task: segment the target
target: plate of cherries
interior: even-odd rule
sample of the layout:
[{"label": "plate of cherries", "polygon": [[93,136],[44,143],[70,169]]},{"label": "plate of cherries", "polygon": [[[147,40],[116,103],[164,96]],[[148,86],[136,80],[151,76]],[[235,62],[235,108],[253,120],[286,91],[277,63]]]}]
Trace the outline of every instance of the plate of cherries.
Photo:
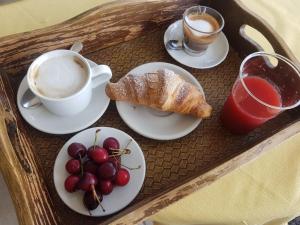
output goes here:
[{"label": "plate of cherries", "polygon": [[67,141],[58,154],[55,162],[53,176],[54,174],[54,183],[59,196],[66,205],[75,211],[81,214],[91,216],[105,216],[116,212],[127,206],[137,195],[142,187],[144,180],[146,167],[143,152],[137,143],[132,137],[120,130],[108,127],[97,127],[85,130],[77,134]]}]

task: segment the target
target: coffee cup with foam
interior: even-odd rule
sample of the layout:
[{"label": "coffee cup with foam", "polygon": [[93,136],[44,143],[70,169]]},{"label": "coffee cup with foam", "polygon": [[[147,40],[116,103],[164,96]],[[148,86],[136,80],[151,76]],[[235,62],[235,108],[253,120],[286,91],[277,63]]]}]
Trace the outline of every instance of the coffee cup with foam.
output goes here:
[{"label": "coffee cup with foam", "polygon": [[221,14],[217,11],[209,7],[205,6],[193,6],[193,7],[186,9],[183,15],[183,25],[184,41],[183,39],[184,50],[190,55],[194,56],[198,56],[204,53],[207,49],[210,44],[214,42],[222,30],[224,26],[224,20]]},{"label": "coffee cup with foam", "polygon": [[92,89],[111,80],[112,74],[111,69],[106,65],[98,65],[94,67],[91,67],[85,58],[76,52],[69,50],[55,50],[46,53],[38,57],[30,66],[27,72],[27,82],[30,89],[40,100],[49,111],[60,116],[69,116],[74,115],[82,111],[87,107],[91,100],[92,94]]}]

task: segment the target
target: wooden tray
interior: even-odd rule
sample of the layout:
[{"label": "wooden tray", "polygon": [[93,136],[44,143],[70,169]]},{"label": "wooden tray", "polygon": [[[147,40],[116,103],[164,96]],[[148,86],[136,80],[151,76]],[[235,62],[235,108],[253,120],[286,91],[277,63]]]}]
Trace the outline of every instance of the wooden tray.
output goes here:
[{"label": "wooden tray", "polygon": [[[277,53],[284,55],[295,61],[294,57],[283,42],[270,27],[246,10],[238,1],[182,0],[150,0],[144,1],[121,1],[97,7],[62,24],[39,30],[10,36],[0,39],[0,63],[1,67],[0,86],[0,167],[15,205],[20,224],[41,224],[45,225],[62,224],[135,224],[152,215],[170,204],[211,183],[230,171],[254,158],[271,147],[300,131],[299,114],[298,109],[288,111],[246,136],[234,136],[221,127],[218,119],[220,110],[238,73],[239,66],[244,56],[257,50],[257,46],[241,37],[240,28],[245,24],[252,26],[265,35]],[[64,205],[56,193],[53,182],[53,166],[57,153],[64,143],[71,135],[56,136],[40,132],[29,126],[21,117],[16,107],[16,95],[18,86],[32,60],[44,52],[59,48],[69,48],[74,41],[81,40],[84,44],[83,55],[99,63],[109,64],[113,72],[113,82],[138,65],[153,61],[164,61],[176,64],[166,52],[163,45],[163,34],[166,26],[180,17],[185,9],[196,4],[209,5],[222,13],[226,22],[224,30],[231,45],[228,57],[222,64],[215,68],[207,70],[198,70],[186,68],[200,81],[206,93],[207,99],[214,109],[212,118],[204,121],[195,131],[183,138],[173,141],[155,141],[140,136],[127,127],[119,116],[113,102],[108,110],[94,126],[109,126],[116,127],[128,133],[136,139],[143,149],[147,165],[147,172],[143,189],[135,200],[125,209],[118,213],[108,217],[92,218],[77,214]]]}]

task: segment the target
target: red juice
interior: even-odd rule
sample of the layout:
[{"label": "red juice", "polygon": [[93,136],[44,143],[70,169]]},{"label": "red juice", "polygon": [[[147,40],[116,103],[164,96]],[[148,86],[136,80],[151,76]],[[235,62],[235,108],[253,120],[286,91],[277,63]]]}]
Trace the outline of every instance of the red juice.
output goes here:
[{"label": "red juice", "polygon": [[[240,134],[245,134],[259,126],[270,119],[275,117],[281,111],[278,109],[273,109],[260,103],[247,93],[241,82],[242,81],[238,81],[234,86],[231,94],[225,102],[223,110],[221,114],[221,120],[224,126],[228,129],[233,133]],[[278,91],[271,83],[264,79],[260,77],[256,76],[251,76],[244,78],[244,82],[248,88],[251,93],[257,98],[266,103],[270,105],[280,107],[282,104],[280,93]]]}]

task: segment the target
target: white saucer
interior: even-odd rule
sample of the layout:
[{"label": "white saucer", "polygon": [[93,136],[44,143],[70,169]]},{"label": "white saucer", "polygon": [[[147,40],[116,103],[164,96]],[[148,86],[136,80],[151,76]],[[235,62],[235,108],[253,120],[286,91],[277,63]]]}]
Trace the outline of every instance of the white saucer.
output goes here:
[{"label": "white saucer", "polygon": [[[229,46],[228,41],[224,33],[222,31],[215,42],[211,44],[203,55],[199,56],[192,56],[188,54],[183,50],[170,50],[166,48],[167,52],[178,62],[189,67],[200,69],[205,69],[214,67],[224,61],[227,55],[229,50]],[[164,37],[164,41],[165,47],[168,40],[183,40],[183,29],[182,20],[178,20],[169,26],[165,33]]]},{"label": "white saucer", "polygon": [[[93,89],[93,93],[91,101],[87,108],[83,111],[73,116],[63,117],[55,115],[48,111],[45,107],[41,106],[36,108],[30,109],[23,108],[20,103],[22,97],[24,93],[28,88],[25,75],[19,87],[17,95],[17,104],[20,112],[22,116],[30,125],[39,130],[43,132],[54,134],[64,134],[76,132],[86,128],[94,123],[103,115],[107,108],[109,104],[110,100],[105,93],[105,89],[106,83],[97,87],[98,88]],[[89,59],[88,62],[92,67],[98,65]]]},{"label": "white saucer", "polygon": [[[136,132],[144,136],[152,139],[161,140],[170,140],[179,138],[184,136],[188,134],[192,131],[198,126],[201,121],[201,119],[190,116],[177,114],[178,113],[170,113],[162,112],[143,106],[139,105],[135,106],[130,103],[123,101],[117,101],[116,103],[117,109],[121,117],[128,126]],[[204,91],[198,81],[194,78],[192,74],[178,66],[172,64],[160,62],[154,62],[141,65],[135,68],[129,72],[130,74],[139,75],[150,72],[154,72],[160,69],[169,69],[180,75],[187,81],[197,86],[202,93]]]},{"label": "white saucer", "polygon": [[92,216],[103,216],[112,214],[126,207],[137,195],[142,187],[145,178],[146,166],[143,152],[135,140],[123,131],[114,128],[106,127],[95,127],[83,131],[77,134],[67,141],[58,154],[55,162],[53,174],[55,187],[61,199],[68,207],[81,214],[90,216],[88,210],[84,207],[83,200],[84,191],[77,191],[71,194],[65,190],[64,185],[65,180],[69,175],[65,168],[66,163],[71,157],[67,154],[67,149],[70,144],[74,142],[79,142],[85,145],[87,148],[93,145],[95,131],[100,128],[98,145],[102,146],[103,141],[108,137],[114,137],[118,139],[121,147],[125,147],[130,139],[133,139],[128,148],[132,151],[129,155],[122,155],[121,160],[122,164],[127,166],[134,167],[141,165],[141,169],[129,170],[130,176],[129,183],[123,187],[114,187],[113,192],[108,195],[104,195],[103,200],[101,203],[105,209],[104,213],[100,207],[97,208],[91,212]]}]

